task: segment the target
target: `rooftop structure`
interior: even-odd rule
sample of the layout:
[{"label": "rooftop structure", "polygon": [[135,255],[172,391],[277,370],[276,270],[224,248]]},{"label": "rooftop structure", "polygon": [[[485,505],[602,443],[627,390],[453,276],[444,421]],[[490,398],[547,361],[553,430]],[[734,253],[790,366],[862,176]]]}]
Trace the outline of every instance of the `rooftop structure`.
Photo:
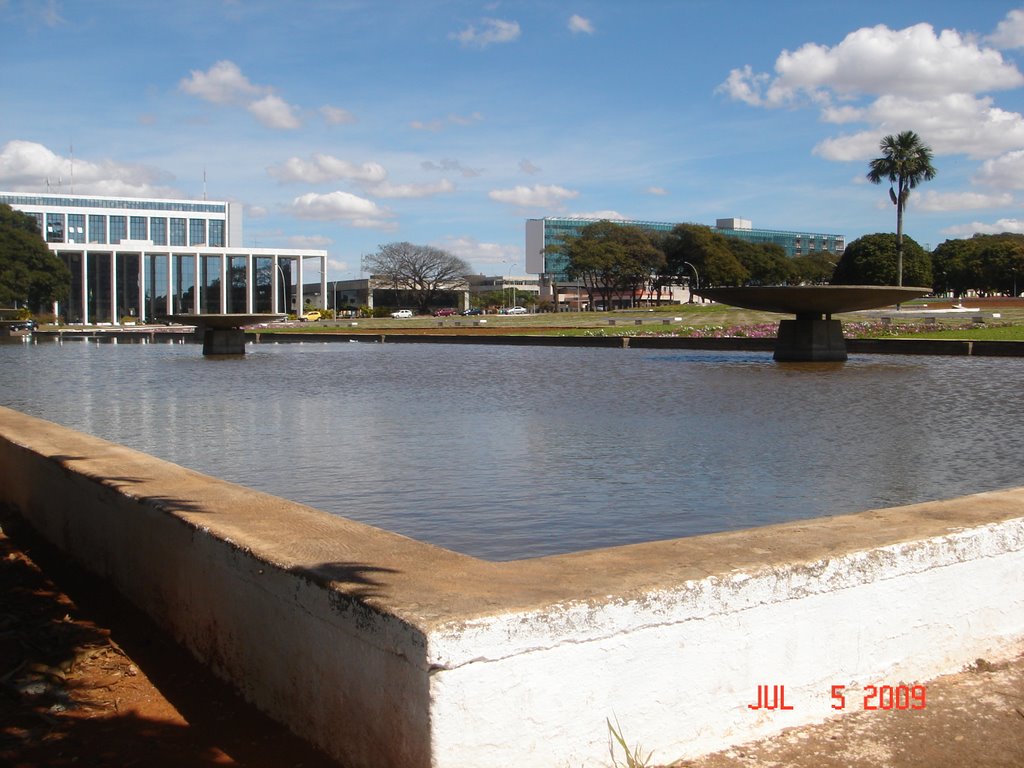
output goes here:
[{"label": "rooftop structure", "polygon": [[304,261],[315,258],[322,285],[326,282],[326,250],[243,248],[242,204],[223,201],[164,199],[0,192],[0,202],[33,217],[50,249],[66,263],[72,274],[70,299],[54,312],[70,323],[120,323],[124,317],[140,321],[178,314],[284,313],[294,310],[294,286],[303,284]]}]

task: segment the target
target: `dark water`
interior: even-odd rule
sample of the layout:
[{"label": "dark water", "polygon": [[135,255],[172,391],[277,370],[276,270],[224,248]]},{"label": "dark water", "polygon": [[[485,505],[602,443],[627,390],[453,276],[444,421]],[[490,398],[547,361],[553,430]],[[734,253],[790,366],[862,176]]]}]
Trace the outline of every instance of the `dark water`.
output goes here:
[{"label": "dark water", "polygon": [[0,345],[0,403],[223,478],[480,557],[509,559],[704,533],[939,498],[1022,484],[1019,468],[1024,451],[1024,416],[1018,394],[1024,359],[856,356],[844,365],[776,365],[768,354],[358,343],[255,345],[244,359],[205,359],[194,345],[141,345],[42,342]]}]

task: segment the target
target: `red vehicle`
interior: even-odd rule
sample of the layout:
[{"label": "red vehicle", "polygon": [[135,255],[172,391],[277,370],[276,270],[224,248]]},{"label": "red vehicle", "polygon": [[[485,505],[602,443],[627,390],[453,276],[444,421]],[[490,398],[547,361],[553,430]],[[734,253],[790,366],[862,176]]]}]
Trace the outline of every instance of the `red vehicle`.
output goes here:
[{"label": "red vehicle", "polygon": [[444,317],[451,316],[455,314],[455,310],[450,308],[442,308],[434,311],[433,316],[438,317]]}]

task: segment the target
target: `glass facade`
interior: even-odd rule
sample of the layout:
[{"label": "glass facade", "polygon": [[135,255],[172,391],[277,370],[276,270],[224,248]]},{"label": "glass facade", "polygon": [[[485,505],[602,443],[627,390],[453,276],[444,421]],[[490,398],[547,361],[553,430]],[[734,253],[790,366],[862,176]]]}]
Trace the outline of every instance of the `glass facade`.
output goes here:
[{"label": "glass facade", "polygon": [[86,243],[85,232],[85,228],[86,218],[84,214],[68,214],[67,242],[72,243]]},{"label": "glass facade", "polygon": [[269,313],[273,311],[272,302],[273,278],[273,258],[260,256],[253,259],[254,265],[254,311],[260,313]]},{"label": "glass facade", "polygon": [[46,241],[49,243],[65,243],[64,214],[54,213],[46,213]]},{"label": "glass facade", "polygon": [[119,318],[138,318],[140,309],[139,296],[139,276],[140,254],[122,253],[115,256],[117,284],[117,311]]},{"label": "glass facade", "polygon": [[203,219],[189,219],[189,246],[206,245],[206,221]]},{"label": "glass facade", "polygon": [[195,291],[195,257],[190,255],[174,255],[173,274],[174,290],[172,308],[173,313],[191,313],[195,311],[193,298]]},{"label": "glass facade", "polygon": [[87,261],[87,311],[91,322],[102,321],[110,322],[111,314],[111,253],[89,253]]},{"label": "glass facade", "polygon": [[88,215],[88,243],[104,244],[107,242],[106,227],[106,216],[98,215]]},{"label": "glass facade", "polygon": [[247,284],[246,265],[248,259],[244,257],[234,256],[229,258],[228,267],[228,280],[227,305],[226,312],[238,314],[246,313],[246,288]]},{"label": "glass facade", "polygon": [[167,276],[168,255],[152,254],[147,256],[145,297],[146,317],[151,318],[164,317],[167,313]]},{"label": "glass facade", "polygon": [[118,244],[127,238],[127,217],[123,216],[109,216],[109,239],[111,244]]},{"label": "glass facade", "polygon": [[225,230],[224,221],[215,219],[208,220],[209,245],[213,247],[225,247],[226,243],[225,238]]},{"label": "glass facade", "polygon": [[[552,274],[555,280],[566,281],[567,258],[565,254],[546,251],[547,246],[561,244],[568,238],[578,236],[582,229],[599,219],[567,218],[546,218],[527,221],[527,271],[534,271],[529,265],[540,262],[543,268],[536,271]],[[790,257],[824,251],[840,257],[845,249],[845,239],[844,235],[754,229],[750,228],[730,228],[715,226],[711,230],[725,236],[738,238],[750,242],[780,245]],[[678,223],[631,220],[613,220],[618,224],[635,226],[649,231],[670,232]],[[542,254],[537,260],[531,258],[534,248]]]},{"label": "glass facade", "polygon": [[130,219],[130,240],[147,240],[147,219],[143,216],[132,216]]},{"label": "glass facade", "polygon": [[170,239],[169,244],[172,246],[184,246],[187,244],[186,237],[186,219],[182,218],[170,218]]},{"label": "glass facade", "polygon": [[200,312],[207,313],[219,313],[221,309],[221,256],[202,256],[201,261],[201,275]]},{"label": "glass facade", "polygon": [[150,219],[150,238],[155,245],[162,245],[166,246],[168,242],[167,218],[162,218],[154,217]]}]

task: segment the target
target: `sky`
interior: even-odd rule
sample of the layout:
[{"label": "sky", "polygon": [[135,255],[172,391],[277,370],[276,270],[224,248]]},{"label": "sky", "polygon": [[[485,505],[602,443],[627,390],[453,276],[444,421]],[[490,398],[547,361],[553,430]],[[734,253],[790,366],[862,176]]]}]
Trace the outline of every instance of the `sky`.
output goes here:
[{"label": "sky", "polygon": [[849,242],[864,234],[895,231],[895,212],[886,188],[864,178],[883,136],[913,129],[933,151],[937,177],[913,191],[904,230],[925,248],[973,234],[1024,230],[1024,8],[1011,2],[764,0],[509,0],[501,2],[435,0],[0,0],[0,191],[222,199],[244,205],[245,246],[326,249],[331,280],[361,276],[363,257],[389,242],[404,241],[444,248],[485,274],[523,274],[526,218],[568,216],[714,224],[717,218],[747,218],[757,228],[843,234]]}]

